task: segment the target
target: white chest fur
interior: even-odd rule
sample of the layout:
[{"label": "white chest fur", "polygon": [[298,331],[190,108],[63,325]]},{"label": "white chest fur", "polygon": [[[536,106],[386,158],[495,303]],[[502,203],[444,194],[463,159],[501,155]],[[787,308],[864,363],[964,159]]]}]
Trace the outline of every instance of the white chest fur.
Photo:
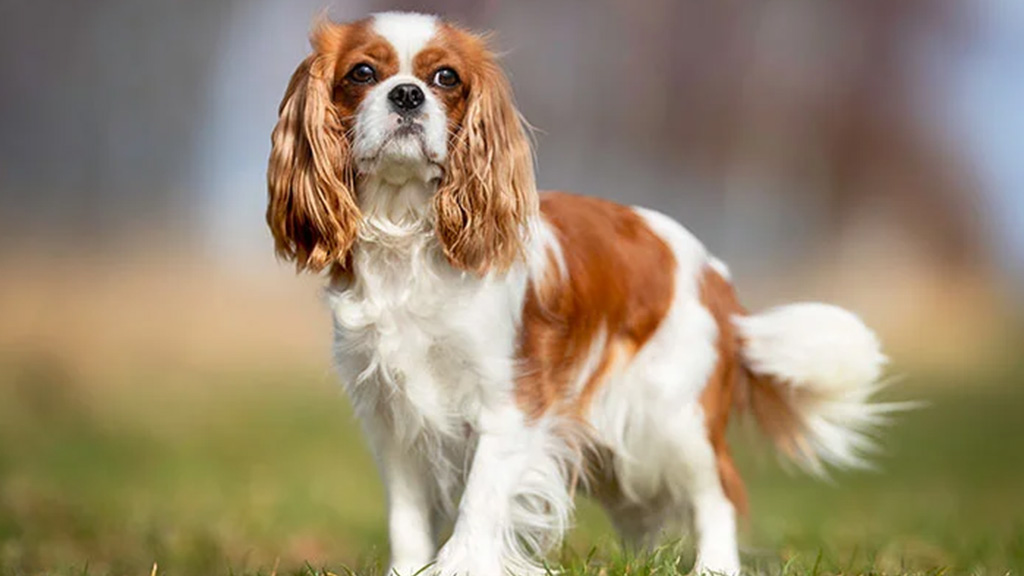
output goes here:
[{"label": "white chest fur", "polygon": [[353,274],[350,283],[327,290],[335,327],[335,362],[360,419],[382,423],[399,444],[411,445],[418,442],[463,436],[476,425],[475,416],[483,403],[496,401],[495,395],[510,394],[513,375],[514,337],[520,313],[525,274],[515,271],[500,279],[480,277],[454,269],[448,264],[435,240],[426,204],[427,191],[418,186],[392,186],[379,184],[365,197],[363,229],[353,252]]}]

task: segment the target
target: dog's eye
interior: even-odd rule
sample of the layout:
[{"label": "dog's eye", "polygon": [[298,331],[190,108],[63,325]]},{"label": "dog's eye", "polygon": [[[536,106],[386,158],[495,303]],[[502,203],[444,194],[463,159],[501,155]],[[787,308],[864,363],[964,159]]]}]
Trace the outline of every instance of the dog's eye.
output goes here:
[{"label": "dog's eye", "polygon": [[349,72],[346,77],[350,80],[357,83],[364,84],[373,83],[376,79],[376,72],[374,68],[368,64],[365,63],[361,63],[354,66]]},{"label": "dog's eye", "polygon": [[432,81],[435,85],[448,88],[458,85],[460,81],[459,75],[452,69],[444,66],[435,72]]}]

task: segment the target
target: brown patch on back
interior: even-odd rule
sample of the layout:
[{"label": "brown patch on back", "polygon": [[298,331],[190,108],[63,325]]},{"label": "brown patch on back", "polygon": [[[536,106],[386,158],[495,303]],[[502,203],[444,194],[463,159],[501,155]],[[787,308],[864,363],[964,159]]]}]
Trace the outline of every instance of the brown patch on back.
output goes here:
[{"label": "brown patch on back", "polygon": [[729,417],[736,399],[737,383],[742,376],[739,360],[739,341],[731,318],[746,313],[737,298],[733,286],[713,268],[706,266],[700,279],[700,298],[703,305],[710,311],[718,326],[718,361],[706,385],[701,397],[709,439],[716,454],[719,475],[724,492],[740,514],[745,516],[748,511],[748,501],[744,485],[730,453],[726,435]]},{"label": "brown patch on back", "polygon": [[[645,221],[631,209],[603,200],[550,191],[541,197],[541,212],[554,231],[562,249],[567,277],[561,277],[554,254],[550,254],[549,277],[531,284],[525,300],[518,355],[524,369],[516,384],[517,399],[524,412],[536,418],[554,407],[582,419],[589,404],[609,375],[635,355],[657,329],[668,310],[674,294],[675,259],[668,245],[648,227]],[[579,391],[572,389],[603,330],[606,338],[595,368]]]}]

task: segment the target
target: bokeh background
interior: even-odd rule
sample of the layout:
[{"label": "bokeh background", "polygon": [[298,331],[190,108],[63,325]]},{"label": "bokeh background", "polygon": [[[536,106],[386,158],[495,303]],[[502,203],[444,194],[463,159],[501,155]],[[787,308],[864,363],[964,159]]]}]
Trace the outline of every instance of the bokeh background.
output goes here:
[{"label": "bokeh background", "polygon": [[[141,573],[157,562],[180,574],[373,564],[387,551],[376,475],[329,369],[330,328],[316,278],[299,278],[275,259],[263,219],[269,136],[287,79],[306,52],[309,23],[325,10],[338,21],[395,8],[440,13],[473,28],[494,30],[522,112],[536,128],[539,184],[656,208],[683,222],[730,264],[745,301],[752,309],[792,300],[825,299],[854,309],[881,333],[893,358],[894,398],[926,398],[931,408],[904,416],[889,433],[880,474],[839,475],[832,486],[781,473],[764,446],[742,438],[755,511],[745,533],[747,558],[769,570],[791,560],[817,562],[827,570],[1024,570],[1024,357],[1024,4],[1016,0],[766,0],[761,2],[510,0],[407,2],[296,0],[1,0],[0,5],[0,569],[17,573],[90,569],[94,573]],[[585,504],[574,548],[610,542],[605,521]]]}]

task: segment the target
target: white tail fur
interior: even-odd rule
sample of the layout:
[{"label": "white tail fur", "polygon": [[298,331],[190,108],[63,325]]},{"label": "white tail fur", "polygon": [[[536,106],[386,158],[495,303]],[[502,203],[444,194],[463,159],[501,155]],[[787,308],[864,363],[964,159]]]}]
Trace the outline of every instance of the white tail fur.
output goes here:
[{"label": "white tail fur", "polygon": [[817,475],[825,474],[825,465],[840,467],[867,467],[864,455],[875,447],[870,431],[886,421],[886,414],[907,408],[906,404],[872,403],[872,397],[882,386],[879,380],[887,360],[874,333],[855,315],[838,307],[817,303],[802,303],[775,308],[760,314],[734,317],[741,344],[741,359],[748,373],[748,400],[758,422],[781,450],[803,468]]}]

